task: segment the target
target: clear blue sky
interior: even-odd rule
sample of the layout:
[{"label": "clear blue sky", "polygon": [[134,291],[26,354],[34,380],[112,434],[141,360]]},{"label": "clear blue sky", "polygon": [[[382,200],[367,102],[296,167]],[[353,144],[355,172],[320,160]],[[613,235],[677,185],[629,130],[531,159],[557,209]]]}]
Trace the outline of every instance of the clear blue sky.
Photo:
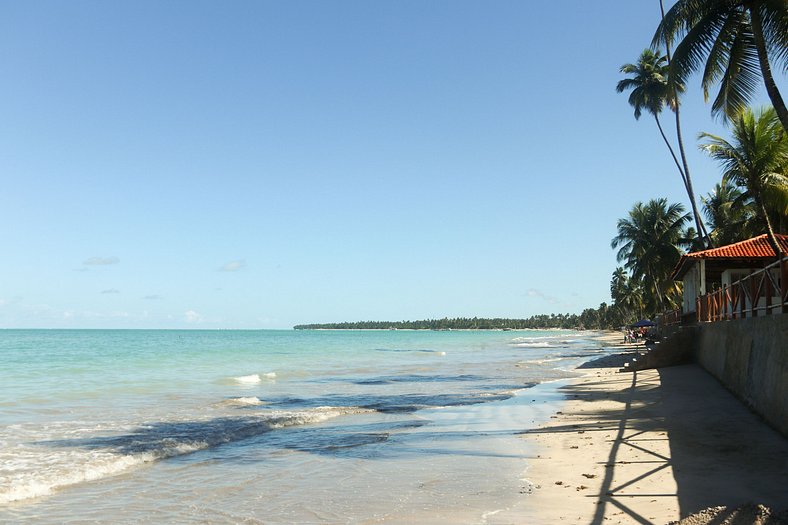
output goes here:
[{"label": "clear blue sky", "polygon": [[[0,8],[0,224],[0,327],[286,328],[304,322],[468,316],[524,317],[539,313],[576,312],[609,300],[609,278],[617,263],[609,244],[617,222],[636,201],[659,197],[687,203],[678,177],[650,119],[635,121],[625,96],[614,93],[621,64],[634,61],[649,43],[659,16],[657,1],[420,1],[374,2],[364,1],[111,2],[99,1],[4,2]],[[706,194],[720,176],[717,167],[695,150],[697,131],[725,132],[710,116],[696,81],[685,100],[685,123],[697,191]]]}]

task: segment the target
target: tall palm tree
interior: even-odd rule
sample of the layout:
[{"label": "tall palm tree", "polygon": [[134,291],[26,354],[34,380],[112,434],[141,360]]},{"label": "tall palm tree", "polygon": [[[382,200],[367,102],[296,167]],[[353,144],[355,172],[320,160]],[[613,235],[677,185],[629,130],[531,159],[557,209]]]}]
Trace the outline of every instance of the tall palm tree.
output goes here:
[{"label": "tall palm tree", "polygon": [[619,219],[617,226],[618,233],[611,241],[611,248],[618,248],[617,259],[624,262],[624,266],[631,271],[632,277],[642,282],[650,312],[655,313],[665,309],[676,297],[677,286],[670,276],[682,253],[682,248],[688,245],[691,240],[687,236],[685,228],[690,219],[682,205],[676,203],[668,205],[667,199],[660,198],[644,204],[639,202],[631,209],[627,218]]},{"label": "tall palm tree", "polygon": [[639,120],[644,110],[653,116],[662,138],[670,153],[679,172],[693,210],[693,216],[699,237],[706,231],[699,215],[686,161],[683,155],[683,167],[679,161],[671,144],[664,132],[659,116],[663,108],[667,105],[673,109],[677,109],[677,101],[676,94],[683,91],[683,85],[668,85],[668,72],[667,57],[649,49],[645,49],[641,54],[636,64],[625,64],[620,68],[620,72],[632,76],[621,80],[617,83],[616,91],[620,93],[631,90],[628,100],[630,105],[634,108],[634,117]]},{"label": "tall palm tree", "polygon": [[745,108],[757,89],[759,76],[763,79],[766,89],[784,129],[788,131],[788,110],[775,82],[770,61],[788,71],[788,3],[784,0],[680,0],[666,13],[658,27],[652,42],[655,48],[682,38],[674,53],[670,71],[671,81],[684,86],[689,75],[702,69],[702,85],[707,101],[711,86],[719,82],[720,89],[712,105],[712,113],[732,118]]},{"label": "tall palm tree", "polygon": [[764,225],[771,245],[777,254],[782,254],[782,250],[776,238],[769,208],[783,216],[788,214],[788,135],[782,127],[773,108],[765,108],[756,113],[748,109],[740,113],[732,122],[732,138],[730,142],[718,136],[702,132],[698,138],[709,140],[699,146],[713,158],[721,163],[724,170],[723,177],[733,182],[743,190],[742,196],[752,199],[755,205],[755,212]]},{"label": "tall palm tree", "polygon": [[[694,196],[694,191],[682,135],[680,112],[680,99],[679,95],[684,91],[684,83],[669,82],[670,95],[673,102],[671,108],[673,111],[675,122],[677,143],[685,175],[687,192],[690,197],[690,201],[695,222],[699,233],[698,238],[699,250],[708,247],[713,247],[714,243],[699,215],[697,206]],[[665,39],[665,55],[668,68],[670,68],[671,62],[671,43],[669,39]],[[659,5],[661,18],[664,22],[665,14],[664,4],[663,0],[659,0]]]}]

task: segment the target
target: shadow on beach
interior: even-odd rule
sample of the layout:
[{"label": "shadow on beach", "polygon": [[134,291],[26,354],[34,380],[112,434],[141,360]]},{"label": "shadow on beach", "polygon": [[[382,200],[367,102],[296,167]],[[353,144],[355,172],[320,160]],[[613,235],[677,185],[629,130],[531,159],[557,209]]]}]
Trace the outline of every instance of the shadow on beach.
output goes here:
[{"label": "shadow on beach", "polygon": [[[685,365],[661,369],[622,373],[585,383],[579,382],[561,387],[568,398],[588,402],[607,400],[616,402],[613,410],[582,410],[566,414],[569,424],[534,430],[529,432],[605,433],[610,448],[598,493],[591,496],[596,499],[596,509],[589,525],[601,525],[614,519],[624,523],[655,523],[641,510],[645,502],[676,501],[682,518],[709,507],[722,506],[733,508],[749,502],[766,505],[776,511],[788,509],[788,440],[766,425],[698,365]],[[649,493],[640,486],[675,486],[675,492]],[[619,355],[607,357],[589,368],[613,367]],[[744,525],[744,521],[724,521],[724,512],[709,520],[692,523],[735,523]],[[660,485],[654,480],[671,475],[676,483]]]},{"label": "shadow on beach", "polygon": [[632,350],[610,355],[608,355],[586,362],[576,368],[581,369],[614,368],[620,368],[624,367],[625,363],[631,362],[632,360],[640,355],[640,351],[634,349]]}]

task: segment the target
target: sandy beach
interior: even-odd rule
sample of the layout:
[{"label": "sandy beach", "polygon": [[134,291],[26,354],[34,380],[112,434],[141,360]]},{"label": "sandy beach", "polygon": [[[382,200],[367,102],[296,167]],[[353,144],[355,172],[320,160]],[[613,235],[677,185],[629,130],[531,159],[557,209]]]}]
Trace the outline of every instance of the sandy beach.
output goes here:
[{"label": "sandy beach", "polygon": [[609,359],[586,365],[588,374],[561,387],[569,400],[549,423],[537,429],[524,432],[522,437],[534,445],[536,458],[531,460],[526,476],[533,485],[527,507],[496,515],[492,523],[667,524],[709,507],[722,506],[736,507],[749,502],[766,505],[776,512],[788,510],[788,440],[764,423],[698,365],[688,365],[636,372],[618,372],[621,360]]}]

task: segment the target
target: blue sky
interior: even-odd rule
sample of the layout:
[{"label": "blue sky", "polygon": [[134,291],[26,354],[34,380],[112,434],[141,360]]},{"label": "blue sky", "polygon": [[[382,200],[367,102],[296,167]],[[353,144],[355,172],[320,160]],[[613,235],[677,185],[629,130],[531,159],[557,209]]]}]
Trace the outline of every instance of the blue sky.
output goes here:
[{"label": "blue sky", "polygon": [[[659,15],[657,0],[521,2],[414,1],[236,2],[4,2],[0,8],[0,178],[0,243],[0,327],[286,328],[304,322],[468,316],[526,317],[537,313],[576,312],[609,300],[609,278],[617,263],[609,244],[617,222],[636,201],[659,197],[686,203],[682,186],[651,120],[635,121],[625,96],[614,93],[621,64],[634,61],[650,40]],[[696,82],[690,86],[683,113],[697,192],[708,193],[720,173],[695,147],[697,131],[726,132],[710,116]]]}]

